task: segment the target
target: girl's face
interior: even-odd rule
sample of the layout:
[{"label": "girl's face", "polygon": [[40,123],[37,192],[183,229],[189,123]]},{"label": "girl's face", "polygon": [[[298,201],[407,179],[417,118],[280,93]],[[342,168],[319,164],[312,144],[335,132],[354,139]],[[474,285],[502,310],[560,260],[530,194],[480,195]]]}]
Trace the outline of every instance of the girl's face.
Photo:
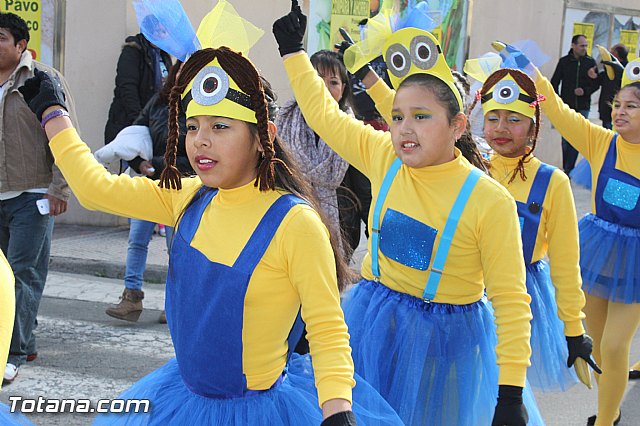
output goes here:
[{"label": "girl's face", "polygon": [[324,82],[330,93],[336,102],[339,102],[344,92],[346,84],[347,83],[343,82],[339,74],[336,70],[332,69],[328,70],[324,69],[325,70],[317,70],[319,76],[323,78]]},{"label": "girl's face", "polygon": [[396,92],[392,112],[391,134],[394,150],[403,163],[412,168],[418,168],[446,163],[454,159],[454,143],[462,134],[466,125],[466,117],[461,112],[449,122],[446,109],[437,99],[432,91],[420,85],[409,85],[402,87]]},{"label": "girl's face", "polygon": [[633,143],[640,143],[640,90],[632,87],[627,87],[618,92],[614,100],[612,107],[612,120],[614,127],[619,134],[626,140]]},{"label": "girl's face", "polygon": [[529,143],[529,137],[531,136],[533,123],[532,119],[519,113],[507,110],[494,110],[487,113],[484,117],[484,136],[487,142],[494,151],[501,156],[513,158],[523,156]]},{"label": "girl's face", "polygon": [[187,119],[186,151],[191,165],[206,186],[225,189],[233,189],[244,185],[254,180],[257,176],[257,167],[260,149],[257,139],[250,131],[248,123],[230,118],[203,115],[192,117]]}]

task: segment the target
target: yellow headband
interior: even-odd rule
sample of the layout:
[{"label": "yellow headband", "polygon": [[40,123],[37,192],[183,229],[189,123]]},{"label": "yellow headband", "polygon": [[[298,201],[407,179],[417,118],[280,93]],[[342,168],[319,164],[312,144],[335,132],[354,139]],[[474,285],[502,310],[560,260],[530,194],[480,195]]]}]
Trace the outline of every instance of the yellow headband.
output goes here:
[{"label": "yellow headband", "polygon": [[222,68],[216,58],[201,69],[195,77],[187,86],[182,95],[183,106],[187,118],[201,115],[225,117],[253,123],[257,123],[250,96],[242,91],[235,82]]},{"label": "yellow headband", "polygon": [[397,89],[404,79],[411,75],[420,73],[432,75],[445,83],[455,95],[461,111],[465,111],[461,96],[454,82],[454,78],[442,52],[440,45],[435,37],[429,32],[415,28],[407,27],[393,33],[387,40],[383,47],[383,54],[393,87]]},{"label": "yellow headband", "polygon": [[640,58],[636,58],[628,63],[624,70],[622,79],[621,88],[631,83],[640,82]]},{"label": "yellow headband", "polygon": [[482,96],[481,100],[483,112],[485,115],[489,112],[495,110],[506,110],[516,112],[528,117],[534,120],[535,114],[535,108],[530,106],[535,99],[526,93],[516,82],[511,75],[508,74],[495,84],[488,93]]},{"label": "yellow headband", "polygon": [[[220,65],[217,58],[200,70],[196,76],[188,85],[182,95],[183,106],[188,118],[200,115],[217,116],[231,118],[253,123],[257,123],[255,112],[249,95],[243,92],[236,83]],[[204,17],[200,24],[196,34],[202,48],[216,48],[222,46],[228,46],[239,52],[243,52],[245,57],[249,49],[254,45],[264,32],[238,15],[234,7],[225,0],[220,0],[216,6]]]}]

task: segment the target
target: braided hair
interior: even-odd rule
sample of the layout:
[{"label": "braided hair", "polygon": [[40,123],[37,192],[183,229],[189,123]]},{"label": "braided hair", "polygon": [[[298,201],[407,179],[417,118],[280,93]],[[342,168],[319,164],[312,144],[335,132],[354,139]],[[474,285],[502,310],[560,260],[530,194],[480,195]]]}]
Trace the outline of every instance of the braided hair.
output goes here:
[{"label": "braided hair", "polygon": [[215,59],[217,59],[221,67],[236,83],[241,91],[249,95],[257,120],[258,142],[262,150],[262,158],[257,167],[258,171],[255,186],[259,186],[261,191],[273,190],[275,186],[275,166],[278,165],[291,175],[291,171],[281,159],[277,158],[274,147],[268,132],[268,108],[263,86],[259,73],[250,61],[241,54],[223,46],[217,49],[209,48],[196,51],[182,66],[179,72],[174,86],[169,96],[169,127],[167,148],[165,154],[166,167],[162,172],[159,185],[164,188],[181,189],[180,173],[176,166],[176,159],[178,135],[178,117],[182,94],[188,85],[202,68]]},{"label": "braided hair", "polygon": [[[485,95],[501,80],[509,74],[515,81],[527,94],[535,99],[538,99],[538,94],[534,81],[525,73],[517,69],[503,68],[491,74],[484,83],[480,91],[481,96]],[[535,110],[535,120],[533,120],[534,128],[531,138],[531,149],[527,152],[519,159],[518,164],[508,182],[509,183],[513,182],[518,174],[524,182],[527,178],[525,171],[525,163],[529,162],[536,147],[540,126],[541,118],[540,103],[536,101],[534,106]],[[473,110],[477,102],[477,97],[469,109]]]}]

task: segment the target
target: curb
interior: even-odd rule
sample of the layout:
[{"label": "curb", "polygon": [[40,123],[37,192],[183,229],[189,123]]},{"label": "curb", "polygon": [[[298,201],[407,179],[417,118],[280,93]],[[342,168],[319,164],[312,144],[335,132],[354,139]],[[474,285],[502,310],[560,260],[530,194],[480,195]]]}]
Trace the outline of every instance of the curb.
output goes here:
[{"label": "curb", "polygon": [[[49,269],[56,272],[91,275],[101,277],[124,280],[125,272],[125,265],[121,263],[92,259],[84,259],[50,255]],[[144,276],[144,283],[153,283],[164,284],[166,280],[167,270],[167,266],[147,264]]]}]

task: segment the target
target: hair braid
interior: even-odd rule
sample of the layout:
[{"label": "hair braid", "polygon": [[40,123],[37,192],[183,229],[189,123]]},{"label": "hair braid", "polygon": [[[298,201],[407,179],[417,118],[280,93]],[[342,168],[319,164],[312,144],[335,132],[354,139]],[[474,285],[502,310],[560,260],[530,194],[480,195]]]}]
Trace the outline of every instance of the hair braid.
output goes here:
[{"label": "hair braid", "polygon": [[181,175],[176,166],[176,161],[179,130],[179,121],[180,105],[182,94],[190,82],[197,74],[202,67],[215,58],[215,51],[212,49],[205,49],[196,52],[181,66],[176,77],[176,81],[169,95],[169,118],[168,123],[169,127],[167,144],[164,157],[166,165],[165,169],[161,173],[159,185],[162,188],[169,188],[179,190],[182,188],[181,181]]},{"label": "hair braid", "polygon": [[288,174],[292,173],[286,164],[280,159],[276,157],[274,146],[268,131],[268,124],[269,118],[267,101],[265,97],[264,89],[258,72],[248,59],[226,47],[220,47],[218,51],[218,59],[222,67],[233,79],[241,90],[250,96],[256,116],[259,142],[262,152],[262,159],[258,168],[258,177],[255,184],[262,191],[273,189],[276,183],[275,172],[275,164],[282,166]]}]

